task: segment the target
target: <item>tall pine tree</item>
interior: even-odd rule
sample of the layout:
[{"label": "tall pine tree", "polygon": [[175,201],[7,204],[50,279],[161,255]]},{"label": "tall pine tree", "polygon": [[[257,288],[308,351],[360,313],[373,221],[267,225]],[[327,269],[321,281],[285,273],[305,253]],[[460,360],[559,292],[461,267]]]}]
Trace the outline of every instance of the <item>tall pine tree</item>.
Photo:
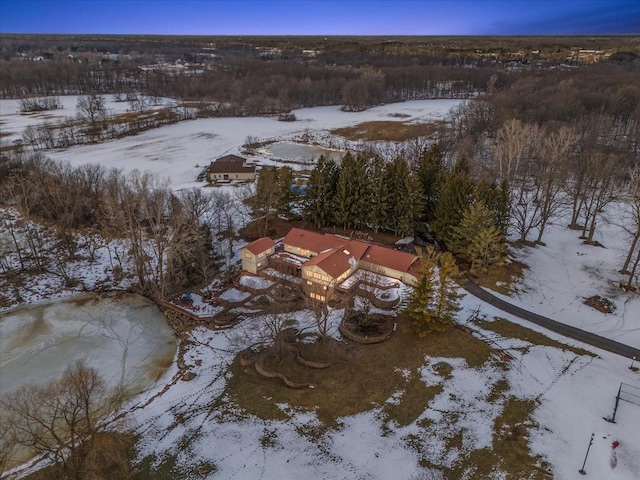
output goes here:
[{"label": "tall pine tree", "polygon": [[459,302],[460,296],[457,283],[459,275],[453,256],[447,252],[439,254],[429,247],[426,251],[419,251],[421,266],[421,274],[419,280],[413,287],[403,314],[409,321],[411,330],[419,336],[424,336],[431,333],[442,332],[450,328],[455,322],[455,315],[460,309]]},{"label": "tall pine tree", "polygon": [[339,172],[339,168],[333,160],[328,160],[322,155],[310,175],[303,204],[303,209],[305,218],[313,223],[319,228],[329,225],[333,219],[334,204],[334,200]]},{"label": "tall pine tree", "polygon": [[422,191],[416,177],[410,170],[406,161],[403,157],[398,157],[386,165],[383,177],[382,201],[382,224],[385,228],[393,231],[396,235],[405,236],[413,234],[416,220],[422,216]]},{"label": "tall pine tree", "polygon": [[472,272],[485,268],[491,264],[497,264],[502,262],[507,252],[503,233],[496,225],[494,213],[486,207],[482,201],[477,201],[467,208],[459,225],[453,228],[452,238],[449,246],[456,255],[469,263]]},{"label": "tall pine tree", "polygon": [[334,218],[336,223],[344,228],[354,227],[359,228],[366,226],[369,219],[369,196],[368,183],[366,175],[367,171],[366,167],[367,163],[363,156],[354,157],[349,152],[343,157],[336,189],[335,201]]},{"label": "tall pine tree", "polygon": [[456,164],[453,170],[448,174],[439,197],[435,210],[434,220],[431,226],[438,239],[448,245],[452,239],[453,229],[458,226],[467,207],[473,200],[475,186],[473,181],[468,174],[468,163],[465,157],[461,157]]},{"label": "tall pine tree", "polygon": [[423,192],[424,212],[424,220],[429,221],[433,220],[437,203],[442,185],[446,177],[443,154],[439,144],[434,144],[424,151],[418,160],[416,167],[416,174]]}]

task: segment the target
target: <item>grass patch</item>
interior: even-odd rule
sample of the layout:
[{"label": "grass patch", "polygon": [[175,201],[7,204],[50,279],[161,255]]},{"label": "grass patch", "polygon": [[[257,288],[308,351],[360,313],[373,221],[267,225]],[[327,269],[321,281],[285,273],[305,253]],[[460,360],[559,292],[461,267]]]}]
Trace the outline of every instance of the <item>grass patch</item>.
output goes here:
[{"label": "grass patch", "polygon": [[570,351],[578,355],[583,355],[595,357],[595,354],[587,350],[562,343],[554,340],[540,333],[512,322],[500,317],[496,317],[493,321],[483,320],[476,320],[474,323],[481,328],[492,331],[506,338],[516,338],[530,343],[536,345],[542,345]]},{"label": "grass patch", "polygon": [[[471,367],[480,366],[491,357],[491,349],[483,342],[456,329],[440,334],[420,338],[398,329],[386,342],[373,345],[349,345],[345,353],[346,361],[323,370],[305,370],[303,379],[299,371],[280,371],[295,381],[303,381],[315,384],[315,389],[292,390],[275,381],[269,381],[244,371],[237,360],[232,367],[233,376],[227,384],[227,397],[243,411],[264,419],[284,419],[288,416],[275,404],[283,403],[300,410],[316,412],[320,421],[327,426],[335,425],[340,417],[351,415],[384,405],[386,416],[400,424],[407,424],[416,419],[440,389],[425,386],[419,377],[418,371],[424,364],[425,355],[441,357],[464,357]],[[404,391],[400,406],[389,405],[384,402],[399,390]],[[402,374],[404,370],[412,373],[408,378]]]},{"label": "grass patch", "polygon": [[356,141],[362,140],[367,141],[385,140],[386,141],[403,141],[419,137],[433,136],[439,131],[442,126],[442,122],[436,122],[412,124],[394,121],[371,121],[358,124],[354,126],[335,129],[330,133],[341,136],[349,140]]},{"label": "grass patch", "polygon": [[177,478],[187,478],[195,480],[204,480],[217,470],[216,464],[206,461],[201,461],[184,465],[177,465],[176,455],[166,454],[160,459],[152,455],[144,458],[137,464],[132,475],[128,477],[132,480],[146,480],[150,479],[159,480],[173,480]]},{"label": "grass patch", "polygon": [[385,416],[385,420],[392,421],[399,426],[407,426],[416,420],[425,410],[429,401],[442,391],[442,385],[427,386],[422,380],[419,372],[414,371],[406,379],[402,393],[399,397],[397,403],[385,403],[383,410]]},{"label": "grass patch", "polygon": [[497,478],[501,472],[506,475],[499,477],[508,480],[544,480],[553,478],[549,465],[545,463],[540,456],[532,456],[528,444],[528,428],[536,426],[531,420],[531,416],[536,406],[533,400],[521,400],[511,396],[506,401],[502,414],[496,419],[494,428],[495,432],[492,448],[485,448],[472,451],[447,472],[447,478]]}]

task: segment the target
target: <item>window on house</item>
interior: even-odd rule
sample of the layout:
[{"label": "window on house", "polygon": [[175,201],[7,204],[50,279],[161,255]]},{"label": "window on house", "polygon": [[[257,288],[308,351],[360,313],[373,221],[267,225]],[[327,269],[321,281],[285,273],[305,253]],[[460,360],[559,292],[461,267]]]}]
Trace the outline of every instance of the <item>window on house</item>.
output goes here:
[{"label": "window on house", "polygon": [[250,252],[246,252],[245,251],[244,256],[247,259],[251,259],[252,257],[252,256]]},{"label": "window on house", "polygon": [[258,264],[257,262],[257,267],[261,267],[262,265],[262,264],[260,261]]}]

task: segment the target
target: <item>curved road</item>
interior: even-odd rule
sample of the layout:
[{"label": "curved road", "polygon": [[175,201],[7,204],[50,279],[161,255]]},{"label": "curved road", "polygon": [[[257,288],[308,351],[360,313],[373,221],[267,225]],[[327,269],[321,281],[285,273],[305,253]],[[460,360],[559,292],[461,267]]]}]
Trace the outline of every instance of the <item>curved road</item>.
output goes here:
[{"label": "curved road", "polygon": [[511,304],[491,294],[475,283],[468,280],[464,286],[465,290],[472,295],[489,304],[503,311],[525,320],[529,321],[552,331],[562,335],[610,352],[630,358],[636,357],[640,360],[640,349],[629,346],[592,333],[559,322],[526,310]]}]

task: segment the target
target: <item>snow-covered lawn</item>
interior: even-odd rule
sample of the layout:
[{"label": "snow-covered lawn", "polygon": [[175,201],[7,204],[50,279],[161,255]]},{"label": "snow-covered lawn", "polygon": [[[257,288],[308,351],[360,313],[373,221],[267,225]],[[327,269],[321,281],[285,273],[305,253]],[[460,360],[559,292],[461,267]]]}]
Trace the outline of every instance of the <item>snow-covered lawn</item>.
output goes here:
[{"label": "snow-covered lawn", "polygon": [[[384,422],[380,406],[372,405],[370,410],[341,419],[338,425],[316,436],[306,434],[321,424],[313,412],[298,410],[291,405],[278,405],[288,418],[284,420],[263,420],[238,410],[232,399],[226,396],[225,387],[230,375],[227,369],[235,353],[230,347],[234,331],[214,332],[199,327],[191,333],[196,341],[189,345],[185,359],[197,376],[190,383],[179,382],[143,410],[136,411],[134,417],[142,435],[141,456],[154,455],[160,458],[168,451],[177,457],[179,464],[194,465],[203,462],[216,465],[217,471],[206,478],[242,478],[287,479],[291,478],[400,479],[420,478],[419,455],[411,448],[409,439],[419,439],[425,459],[437,465],[451,465],[462,455],[479,448],[491,448],[494,438],[494,424],[504,408],[503,403],[491,401],[491,391],[501,381],[508,381],[508,394],[535,402],[533,421],[522,426],[529,432],[532,452],[551,465],[554,479],[565,480],[577,479],[591,433],[596,433],[586,468],[590,478],[634,480],[640,476],[640,445],[636,429],[640,422],[640,406],[622,402],[615,425],[601,419],[612,413],[614,398],[620,382],[638,383],[638,374],[631,372],[625,359],[598,350],[598,357],[583,356],[553,347],[531,345],[521,340],[507,339],[485,330],[501,348],[509,350],[514,359],[506,370],[490,362],[480,367],[469,367],[463,358],[426,358],[417,372],[427,386],[441,385],[442,389],[425,407],[419,418],[405,426]],[[453,367],[449,377],[437,374],[432,367],[443,360]],[[461,320],[472,314],[476,306],[474,298],[465,297]],[[302,310],[295,315],[301,328],[312,323],[312,315]],[[619,440],[617,467],[613,471],[610,465],[611,444]],[[461,446],[446,449],[447,440],[461,434]],[[259,327],[258,318],[240,323],[244,330]],[[387,402],[401,404],[403,392],[399,390]],[[487,318],[503,313],[486,306]],[[342,312],[337,310],[333,323],[337,325]]]}]

